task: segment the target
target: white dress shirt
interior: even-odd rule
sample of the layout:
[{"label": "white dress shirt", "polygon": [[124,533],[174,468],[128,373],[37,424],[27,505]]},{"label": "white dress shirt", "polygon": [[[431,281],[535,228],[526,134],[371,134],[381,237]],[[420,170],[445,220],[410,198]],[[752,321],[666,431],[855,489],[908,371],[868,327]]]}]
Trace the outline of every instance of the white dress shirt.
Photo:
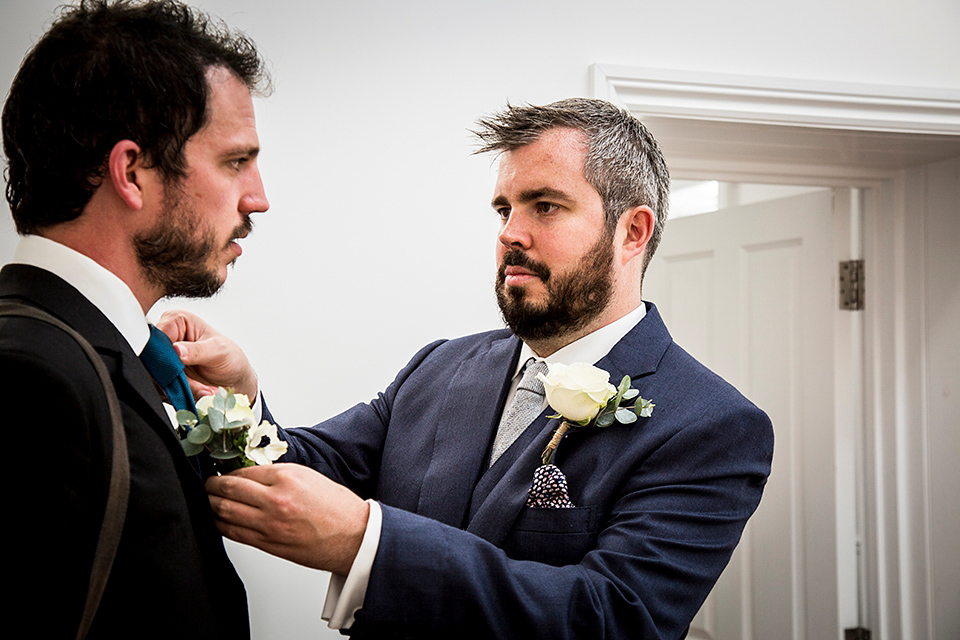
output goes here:
[{"label": "white dress shirt", "polygon": [[[12,263],[24,264],[43,269],[61,278],[76,289],[105,315],[120,333],[136,354],[141,354],[151,336],[147,319],[138,301],[126,283],[113,273],[89,257],[66,246],[41,236],[28,235],[21,238],[15,250]],[[173,429],[178,427],[175,408],[169,402],[163,402]],[[259,424],[262,409],[259,402],[254,409],[255,419]]]},{"label": "white dress shirt", "polygon": [[[348,629],[353,625],[355,613],[362,608],[367,586],[378,547],[382,523],[382,512],[377,501],[369,500],[370,510],[367,526],[360,549],[347,576],[332,574],[321,616],[332,629]],[[594,364],[607,355],[611,349],[645,317],[645,306],[642,302],[636,309],[617,320],[567,345],[546,358],[539,358],[526,343],[522,344],[517,366],[504,407],[508,407],[519,384],[522,367],[530,357],[550,363],[572,364],[576,362],[585,362]]]},{"label": "white dress shirt", "polygon": [[15,250],[12,263],[25,264],[46,270],[61,278],[76,289],[105,315],[121,334],[136,354],[140,354],[146,345],[150,334],[147,321],[139,303],[130,289],[120,278],[87,256],[52,240],[36,235],[28,235],[21,238]]}]

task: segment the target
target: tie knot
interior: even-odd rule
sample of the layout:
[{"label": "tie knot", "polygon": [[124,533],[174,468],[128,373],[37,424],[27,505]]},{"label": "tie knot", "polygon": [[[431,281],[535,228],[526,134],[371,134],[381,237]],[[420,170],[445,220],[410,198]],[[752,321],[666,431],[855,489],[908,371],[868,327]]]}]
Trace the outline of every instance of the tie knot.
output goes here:
[{"label": "tie knot", "polygon": [[168,337],[155,326],[150,325],[150,338],[140,357],[145,367],[154,379],[163,387],[170,385],[183,371],[184,367],[177,353]]},{"label": "tie knot", "polygon": [[525,364],[520,381],[518,384],[518,390],[522,389],[542,396],[545,394],[543,382],[536,375],[540,373],[546,373],[548,369],[547,364],[543,361],[530,357]]}]

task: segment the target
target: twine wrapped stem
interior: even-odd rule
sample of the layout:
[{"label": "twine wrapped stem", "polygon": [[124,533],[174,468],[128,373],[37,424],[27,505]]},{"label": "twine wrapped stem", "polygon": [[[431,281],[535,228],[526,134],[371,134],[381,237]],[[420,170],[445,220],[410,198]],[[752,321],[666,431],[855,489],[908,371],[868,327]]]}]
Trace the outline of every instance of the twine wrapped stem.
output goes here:
[{"label": "twine wrapped stem", "polygon": [[542,453],[542,460],[544,465],[551,464],[557,448],[561,440],[573,425],[564,420],[558,428],[550,441]]}]

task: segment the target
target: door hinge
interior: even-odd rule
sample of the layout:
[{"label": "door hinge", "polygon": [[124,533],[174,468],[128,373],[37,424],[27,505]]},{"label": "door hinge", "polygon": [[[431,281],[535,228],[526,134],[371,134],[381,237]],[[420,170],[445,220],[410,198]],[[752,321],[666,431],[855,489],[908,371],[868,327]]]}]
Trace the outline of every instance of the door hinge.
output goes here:
[{"label": "door hinge", "polygon": [[844,640],[870,640],[871,635],[869,630],[861,627],[855,628],[848,628],[844,630]]},{"label": "door hinge", "polygon": [[839,262],[839,294],[841,310],[860,310],[864,308],[864,263],[862,259]]}]

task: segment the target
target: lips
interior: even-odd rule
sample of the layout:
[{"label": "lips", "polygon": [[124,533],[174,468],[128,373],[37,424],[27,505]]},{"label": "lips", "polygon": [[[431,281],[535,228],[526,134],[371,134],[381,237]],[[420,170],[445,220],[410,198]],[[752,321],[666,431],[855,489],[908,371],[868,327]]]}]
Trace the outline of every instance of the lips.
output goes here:
[{"label": "lips", "polygon": [[242,249],[240,246],[238,241],[244,239],[251,233],[253,225],[249,217],[246,217],[241,224],[235,227],[227,244],[227,247],[237,252],[238,256],[242,253]]},{"label": "lips", "polygon": [[507,266],[504,272],[507,277],[514,276],[528,276],[539,277],[531,271],[525,268],[516,266]]},{"label": "lips", "polygon": [[498,287],[522,287],[536,280],[546,283],[550,276],[550,270],[544,264],[531,259],[524,253],[518,250],[508,251],[503,257],[498,272]]}]

